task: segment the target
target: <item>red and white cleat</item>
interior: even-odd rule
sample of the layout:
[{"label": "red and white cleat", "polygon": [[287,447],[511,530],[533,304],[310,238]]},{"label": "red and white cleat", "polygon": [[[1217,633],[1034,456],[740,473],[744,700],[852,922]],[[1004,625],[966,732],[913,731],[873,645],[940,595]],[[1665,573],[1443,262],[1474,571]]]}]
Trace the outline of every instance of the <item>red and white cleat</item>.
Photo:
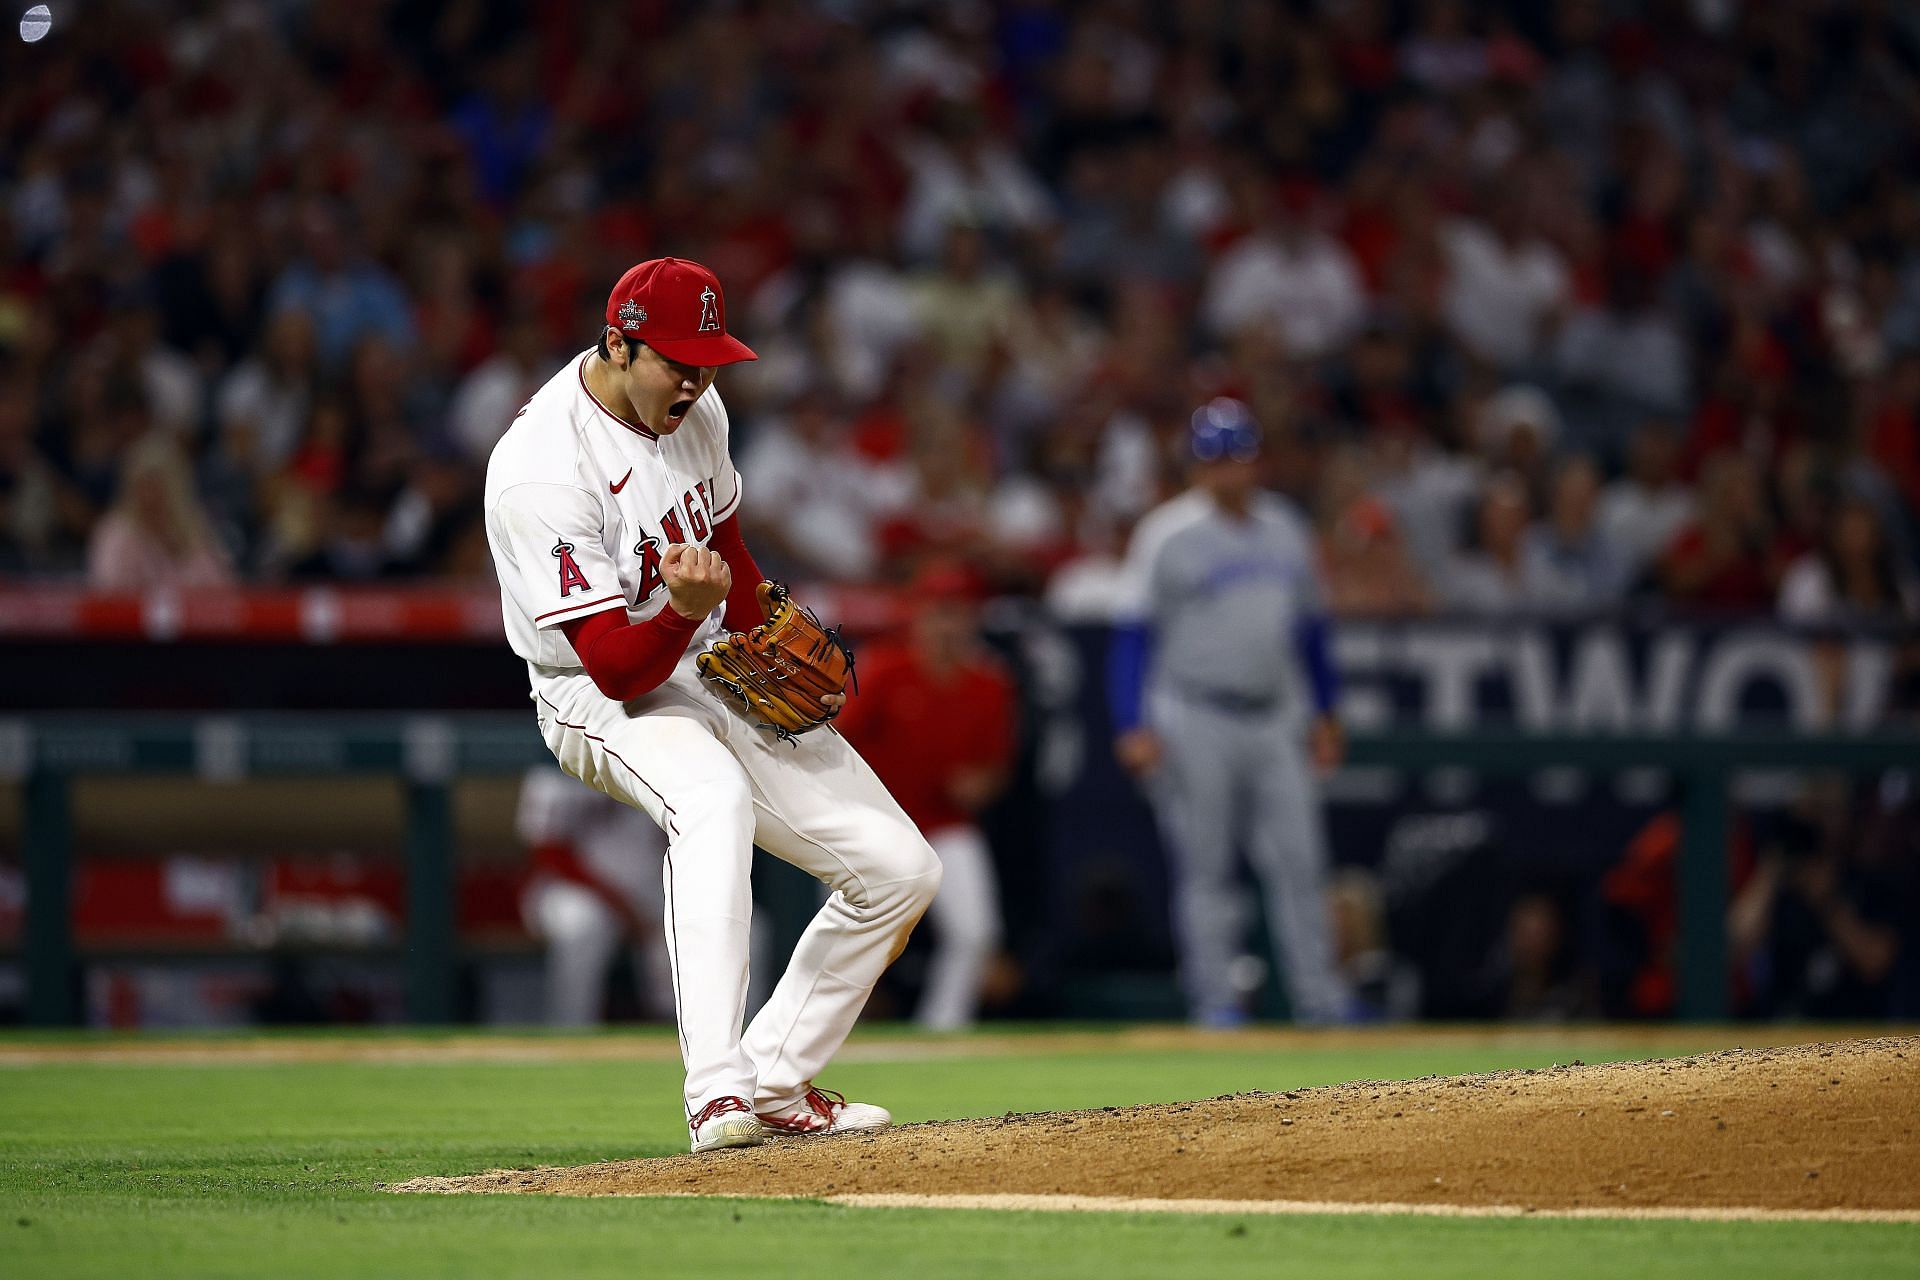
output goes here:
[{"label": "red and white cleat", "polygon": [[842,1094],[810,1087],[801,1101],[788,1108],[757,1114],[770,1137],[875,1131],[890,1126],[892,1118],[887,1110],[877,1105],[847,1101]]},{"label": "red and white cleat", "polygon": [[696,1154],[723,1148],[751,1146],[765,1142],[771,1135],[745,1099],[735,1096],[725,1096],[712,1100],[690,1121],[691,1151]]}]

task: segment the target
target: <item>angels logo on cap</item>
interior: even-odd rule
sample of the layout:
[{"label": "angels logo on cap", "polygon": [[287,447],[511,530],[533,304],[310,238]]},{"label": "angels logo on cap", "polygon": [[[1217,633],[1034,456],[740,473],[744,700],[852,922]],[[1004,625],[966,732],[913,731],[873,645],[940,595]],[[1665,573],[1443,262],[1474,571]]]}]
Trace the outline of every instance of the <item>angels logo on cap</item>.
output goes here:
[{"label": "angels logo on cap", "polygon": [[649,346],[670,360],[696,366],[718,366],[758,358],[750,348],[726,332],[724,294],[714,273],[699,263],[670,257],[648,260],[633,267],[621,277],[607,300],[606,324]]}]

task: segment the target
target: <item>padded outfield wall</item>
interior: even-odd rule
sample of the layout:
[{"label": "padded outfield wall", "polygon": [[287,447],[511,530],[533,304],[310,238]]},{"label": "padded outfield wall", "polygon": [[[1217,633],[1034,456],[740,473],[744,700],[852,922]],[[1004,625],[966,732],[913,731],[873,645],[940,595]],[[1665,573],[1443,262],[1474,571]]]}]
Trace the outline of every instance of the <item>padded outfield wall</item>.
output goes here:
[{"label": "padded outfield wall", "polygon": [[[1371,888],[1399,967],[1380,994],[1383,1015],[1499,1017],[1498,994],[1476,973],[1497,960],[1516,903],[1546,902],[1591,993],[1587,1011],[1640,1017],[1677,1011],[1684,1000],[1671,941],[1647,936],[1662,923],[1621,911],[1618,869],[1684,823],[1690,800],[1675,771],[1619,751],[1628,740],[1767,740],[1770,766],[1727,765],[1726,866],[1700,894],[1731,893],[1762,842],[1807,791],[1807,773],[1790,768],[1793,742],[1840,741],[1901,729],[1916,702],[1907,637],[1802,635],[1764,624],[1608,619],[1491,625],[1455,620],[1342,623],[1335,643],[1357,758],[1327,784],[1336,862]],[[43,593],[0,601],[4,705],[38,721],[72,712],[503,712],[508,725],[526,702],[519,666],[503,648],[488,592],[250,595],[223,602],[131,601]],[[1171,973],[1164,866],[1148,809],[1108,753],[1101,673],[1106,631],[1008,603],[991,610],[992,639],[1018,675],[1025,708],[1020,776],[987,820],[1005,882],[1010,941],[1024,980],[1003,1008],[1015,1016],[1174,1016],[1179,1010]],[[1392,743],[1459,741],[1512,731],[1569,746],[1612,743],[1607,761],[1476,768],[1458,751],[1416,763]],[[23,812],[15,792],[12,821],[0,813],[1,938],[21,947]],[[395,876],[410,838],[396,827],[343,841],[343,851]],[[828,599],[867,636],[890,625],[889,602],[875,597]],[[1247,973],[1259,1009],[1284,1014],[1257,937]],[[462,895],[472,888],[472,832],[453,836]],[[1768,1013],[1737,982],[1718,1012]],[[918,955],[910,952],[898,978],[902,1003],[912,998]],[[0,767],[25,780],[35,762],[5,748]],[[401,1016],[405,984],[396,972],[384,1016]],[[395,901],[387,942],[405,934],[405,909]],[[454,1015],[484,1016],[483,1000],[448,1004]],[[83,837],[72,850],[82,871],[94,852]],[[1879,764],[1863,763],[1855,778],[1879,778]],[[1829,1013],[1871,1017],[1872,1009],[1836,1008]]]}]

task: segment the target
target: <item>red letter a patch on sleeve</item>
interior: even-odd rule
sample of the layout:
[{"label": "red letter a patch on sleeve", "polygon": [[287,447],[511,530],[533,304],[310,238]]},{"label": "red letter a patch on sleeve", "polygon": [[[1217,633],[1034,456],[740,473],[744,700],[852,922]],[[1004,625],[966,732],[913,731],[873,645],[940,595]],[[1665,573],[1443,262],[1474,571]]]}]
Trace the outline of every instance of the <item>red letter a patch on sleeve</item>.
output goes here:
[{"label": "red letter a patch on sleeve", "polygon": [[573,545],[564,541],[558,541],[550,553],[559,559],[560,585],[560,595],[564,598],[576,588],[591,590],[590,585],[573,558]]}]

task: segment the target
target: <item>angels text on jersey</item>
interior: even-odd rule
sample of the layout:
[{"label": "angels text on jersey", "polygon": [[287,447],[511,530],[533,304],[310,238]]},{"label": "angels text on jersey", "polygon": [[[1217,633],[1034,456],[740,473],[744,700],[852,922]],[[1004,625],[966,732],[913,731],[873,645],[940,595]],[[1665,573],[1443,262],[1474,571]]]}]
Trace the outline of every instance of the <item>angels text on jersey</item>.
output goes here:
[{"label": "angels text on jersey", "polygon": [[[629,608],[640,608],[664,585],[663,558],[665,549],[677,543],[707,544],[712,530],[711,479],[698,481],[691,490],[684,490],[678,503],[663,512],[653,526],[661,530],[659,535],[643,534],[633,547],[632,554],[639,563],[638,579],[628,600]],[[564,599],[577,589],[592,592],[593,586],[579,566],[574,555],[574,544],[562,538],[556,541],[552,553],[558,560],[559,596]],[[625,478],[620,483],[609,482],[609,490],[616,495],[625,485]]]}]

